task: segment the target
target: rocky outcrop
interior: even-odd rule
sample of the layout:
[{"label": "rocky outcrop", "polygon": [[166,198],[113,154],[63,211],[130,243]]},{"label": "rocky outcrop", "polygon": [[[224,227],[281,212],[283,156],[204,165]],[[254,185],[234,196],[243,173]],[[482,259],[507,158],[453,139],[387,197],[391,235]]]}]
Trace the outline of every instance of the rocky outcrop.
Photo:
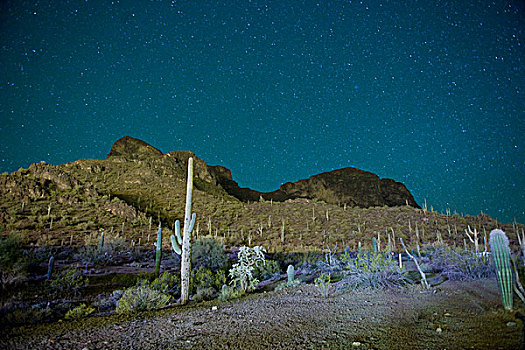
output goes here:
[{"label": "rocky outcrop", "polygon": [[108,155],[107,154],[107,159],[114,157],[123,157],[132,159],[136,158],[136,159],[152,157],[158,156],[162,156],[164,154],[162,152],[154,147],[143,141],[129,136],[125,136],[115,142],[112,147]]},{"label": "rocky outcrop", "polygon": [[307,179],[292,183],[288,182],[275,191],[266,193],[254,191],[248,188],[240,188],[233,179],[229,170],[222,166],[209,167],[212,174],[220,185],[231,195],[243,201],[255,201],[262,198],[266,200],[283,201],[301,198],[305,199],[318,200],[333,204],[362,207],[385,206],[397,206],[408,205],[419,208],[412,195],[403,184],[390,179],[381,179],[375,174],[354,168],[349,167],[315,175]]},{"label": "rocky outcrop", "polygon": [[302,198],[320,200],[328,203],[341,205],[346,204],[352,206],[363,207],[386,206],[399,206],[408,205],[419,208],[412,195],[403,184],[390,179],[381,179],[375,174],[354,168],[349,167],[312,176],[308,179],[282,185],[279,189],[273,192],[262,194],[263,198],[278,201],[284,201],[290,199]]},{"label": "rocky outcrop", "polygon": [[258,201],[263,193],[247,188],[243,188],[239,187],[238,183],[233,180],[230,170],[222,166],[208,166],[208,169],[211,175],[215,180],[217,184],[221,186],[228,194],[242,201],[246,202],[251,201]]}]

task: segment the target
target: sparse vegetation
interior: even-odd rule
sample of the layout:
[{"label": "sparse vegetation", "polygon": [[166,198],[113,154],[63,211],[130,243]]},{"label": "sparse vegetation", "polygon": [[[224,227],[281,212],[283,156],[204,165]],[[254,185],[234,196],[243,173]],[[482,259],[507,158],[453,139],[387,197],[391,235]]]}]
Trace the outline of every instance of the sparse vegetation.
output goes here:
[{"label": "sparse vegetation", "polygon": [[57,297],[71,296],[75,296],[79,294],[81,289],[88,284],[88,279],[84,277],[79,269],[74,267],[73,267],[60,271],[54,278],[49,281],[49,288],[51,294]]},{"label": "sparse vegetation", "polygon": [[65,319],[78,319],[86,317],[93,313],[95,310],[94,308],[87,305],[83,303],[78,306],[68,311],[65,315]]},{"label": "sparse vegetation", "polygon": [[322,273],[315,279],[314,284],[315,286],[321,295],[322,296],[326,298],[328,296],[331,286],[331,273],[325,274],[327,273]]},{"label": "sparse vegetation", "polygon": [[375,251],[373,252],[359,252],[355,258],[351,258],[349,252],[345,252],[341,259],[344,263],[344,267],[348,272],[344,282],[350,287],[355,288],[361,287],[380,288],[399,287],[409,282],[406,271],[400,269],[395,259],[389,254],[385,254]]},{"label": "sparse vegetation", "polygon": [[162,308],[169,304],[171,297],[166,294],[153,289],[145,285],[140,284],[140,285],[126,289],[117,304],[116,312],[121,313],[133,313],[141,311],[153,310]]},{"label": "sparse vegetation", "polygon": [[429,260],[429,265],[433,271],[437,272],[449,279],[454,280],[477,279],[490,277],[494,276],[494,270],[490,263],[488,255],[477,254],[471,251],[466,251],[461,248],[456,248],[448,246],[439,246],[427,249],[427,253]]}]

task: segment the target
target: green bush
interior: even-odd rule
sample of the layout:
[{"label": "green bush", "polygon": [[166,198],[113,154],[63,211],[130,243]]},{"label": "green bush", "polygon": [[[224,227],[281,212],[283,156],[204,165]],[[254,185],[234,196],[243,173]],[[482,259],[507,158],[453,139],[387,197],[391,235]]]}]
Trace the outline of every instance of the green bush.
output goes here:
[{"label": "green bush", "polygon": [[205,300],[212,300],[215,296],[217,292],[215,288],[199,288],[193,298],[193,300],[199,302]]},{"label": "green bush", "polygon": [[0,240],[0,276],[2,284],[3,285],[15,282],[25,276],[27,267],[27,260],[24,254],[24,247],[26,240],[24,236],[17,232],[12,232],[6,237]]},{"label": "green bush", "polygon": [[89,280],[85,277],[84,277],[79,269],[73,267],[66,269],[59,272],[56,277],[49,282],[49,286],[51,294],[55,296],[61,296],[78,295],[81,289],[87,285]]},{"label": "green bush", "polygon": [[259,280],[262,281],[270,279],[276,275],[276,274],[280,274],[281,272],[280,266],[278,262],[273,260],[267,260],[264,264],[260,264],[256,266],[253,272],[254,277]]},{"label": "green bush", "polygon": [[117,313],[132,313],[141,311],[154,310],[164,307],[169,304],[171,297],[168,295],[143,285],[132,287],[125,290],[117,305],[116,310]]},{"label": "green bush", "polygon": [[284,282],[278,285],[275,289],[275,291],[279,291],[284,289],[291,288],[295,287],[302,284],[301,281],[297,280],[294,280],[290,282]]},{"label": "green bush", "polygon": [[231,287],[225,284],[221,287],[221,291],[219,295],[219,300],[224,301],[234,299],[242,295],[242,291],[240,289]]},{"label": "green bush", "polygon": [[89,306],[85,306],[87,305],[83,303],[82,304],[68,311],[65,315],[65,319],[78,319],[83,318],[91,314],[95,311],[95,309]]},{"label": "green bush", "polygon": [[215,291],[219,291],[221,287],[226,281],[226,276],[224,270],[219,270],[215,272],[202,266],[192,271],[192,279],[193,283],[192,288],[195,292],[201,289],[213,288]]},{"label": "green bush", "polygon": [[331,286],[331,275],[330,273],[326,274],[325,273],[321,273],[321,275],[314,280],[314,284],[323,297],[327,297]]},{"label": "green bush", "polygon": [[196,241],[192,246],[192,266],[197,267],[202,267],[216,271],[217,270],[226,270],[228,262],[228,258],[226,254],[223,249],[223,246],[213,239],[209,238],[204,238]]},{"label": "green bush", "polygon": [[146,285],[150,288],[156,290],[162,293],[167,293],[175,295],[180,295],[180,287],[181,289],[180,283],[181,283],[179,274],[172,274],[165,270],[161,275],[151,282]]},{"label": "green bush", "polygon": [[51,319],[53,312],[49,306],[42,307],[41,305],[36,305],[32,307],[27,309],[22,309],[18,308],[6,313],[0,317],[0,325],[8,325],[12,326],[28,324],[34,324],[42,322]]}]

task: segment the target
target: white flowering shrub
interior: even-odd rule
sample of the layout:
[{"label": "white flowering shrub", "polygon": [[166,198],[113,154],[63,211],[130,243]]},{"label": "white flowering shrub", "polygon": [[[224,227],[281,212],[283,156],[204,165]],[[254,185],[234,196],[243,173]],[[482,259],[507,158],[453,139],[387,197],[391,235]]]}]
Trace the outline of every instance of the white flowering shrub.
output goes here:
[{"label": "white flowering shrub", "polygon": [[238,261],[229,271],[229,275],[232,280],[232,283],[235,288],[239,287],[243,293],[249,290],[255,289],[255,287],[259,281],[253,274],[255,267],[265,264],[265,258],[264,254],[266,251],[264,247],[260,246],[256,246],[252,248],[244,246],[242,246],[239,251],[238,256]]}]

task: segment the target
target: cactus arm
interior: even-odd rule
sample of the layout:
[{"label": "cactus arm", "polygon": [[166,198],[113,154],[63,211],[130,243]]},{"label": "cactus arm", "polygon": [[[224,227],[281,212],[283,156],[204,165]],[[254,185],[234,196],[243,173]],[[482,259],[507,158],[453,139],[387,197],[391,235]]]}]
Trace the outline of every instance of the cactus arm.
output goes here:
[{"label": "cactus arm", "polygon": [[181,255],[182,252],[180,244],[178,244],[174,235],[171,235],[170,239],[171,241],[173,251],[178,255]]},{"label": "cactus arm", "polygon": [[194,212],[191,217],[190,223],[187,232],[192,232],[195,224],[196,219],[196,215]]},{"label": "cactus arm", "polygon": [[180,225],[180,221],[178,220],[176,220],[175,225],[175,230],[177,241],[179,246],[182,246],[183,240],[181,236]]}]

